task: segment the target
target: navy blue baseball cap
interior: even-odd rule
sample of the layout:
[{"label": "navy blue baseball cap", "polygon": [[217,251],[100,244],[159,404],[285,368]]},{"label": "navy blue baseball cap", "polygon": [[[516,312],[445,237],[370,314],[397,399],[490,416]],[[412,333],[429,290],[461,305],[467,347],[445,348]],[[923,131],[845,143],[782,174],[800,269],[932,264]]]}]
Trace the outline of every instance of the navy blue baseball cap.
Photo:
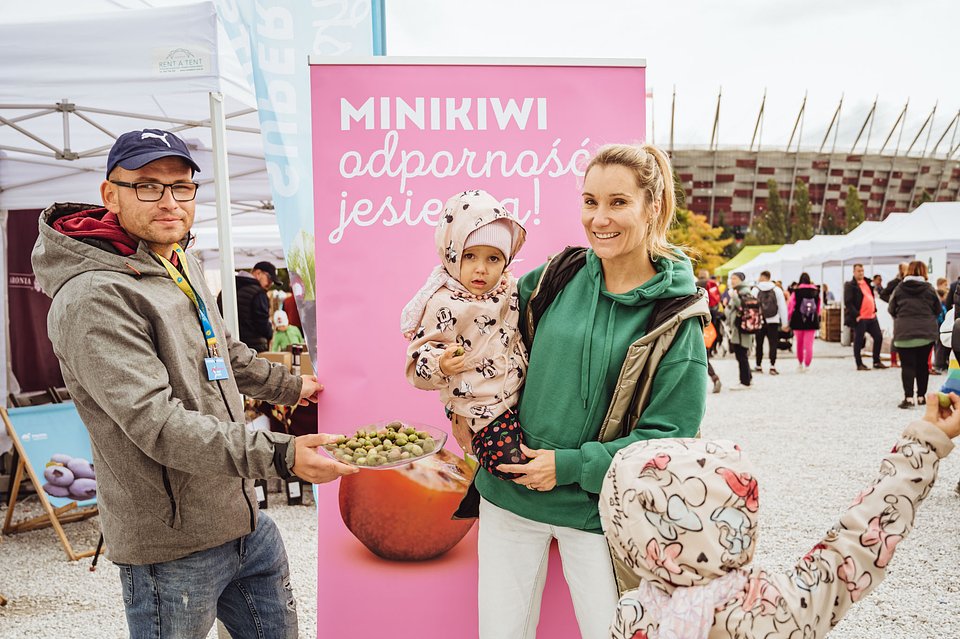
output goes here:
[{"label": "navy blue baseball cap", "polygon": [[106,174],[108,178],[114,167],[119,166],[128,170],[136,170],[155,160],[166,157],[181,157],[192,167],[195,172],[199,172],[200,168],[190,155],[189,150],[185,143],[173,133],[157,129],[144,129],[125,133],[118,138],[109,152]]}]

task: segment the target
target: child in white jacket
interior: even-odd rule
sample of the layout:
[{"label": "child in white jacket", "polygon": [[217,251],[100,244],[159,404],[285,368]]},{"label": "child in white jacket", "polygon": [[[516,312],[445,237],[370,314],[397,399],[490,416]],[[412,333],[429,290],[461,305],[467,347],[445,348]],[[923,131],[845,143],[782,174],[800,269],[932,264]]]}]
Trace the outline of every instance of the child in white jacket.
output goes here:
[{"label": "child in white jacket", "polygon": [[435,234],[436,249],[441,262],[402,313],[401,330],[410,341],[406,371],[408,379],[415,387],[426,390],[439,390],[449,418],[462,420],[473,433],[472,448],[482,466],[500,478],[511,479],[516,475],[499,471],[495,467],[502,463],[524,463],[527,459],[521,451],[522,433],[514,410],[526,372],[527,356],[519,331],[519,302],[516,278],[506,269],[524,242],[525,230],[495,198],[480,189],[459,193],[447,201]]},{"label": "child in white jacket", "polygon": [[610,632],[613,639],[815,639],[825,636],[853,606],[880,583],[897,545],[912,529],[916,511],[936,478],[939,461],[953,450],[951,439],[960,435],[960,396],[950,393],[951,406],[941,409],[935,394],[930,394],[924,420],[911,423],[881,465],[879,477],[858,495],[838,523],[785,574],[773,574],[749,565],[756,546],[759,502],[757,479],[738,446],[730,442],[686,439],[642,441],[620,450],[613,460],[602,487],[599,507],[605,532],[614,554],[641,578],[641,587],[623,594]]}]

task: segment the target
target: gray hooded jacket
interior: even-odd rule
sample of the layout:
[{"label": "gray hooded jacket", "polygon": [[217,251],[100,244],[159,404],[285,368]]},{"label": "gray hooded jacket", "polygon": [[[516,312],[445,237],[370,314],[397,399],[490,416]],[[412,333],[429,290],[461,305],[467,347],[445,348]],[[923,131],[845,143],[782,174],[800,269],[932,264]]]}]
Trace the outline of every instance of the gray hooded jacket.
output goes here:
[{"label": "gray hooded jacket", "polygon": [[54,299],[48,317],[48,332],[66,384],[90,436],[97,476],[99,508],[108,557],[119,564],[147,564],[174,560],[249,534],[256,527],[257,505],[252,479],[288,475],[295,459],[291,435],[246,431],[241,393],[280,404],[296,404],[303,381],[281,368],[255,356],[255,352],[229,335],[195,258],[187,257],[193,285],[204,300],[229,370],[229,380],[208,382],[204,359],[208,354],[195,307],[142,241],[136,253],[126,258],[59,233],[49,224],[63,215],[97,207],[78,204],[55,204],[40,215],[40,234],[32,254],[32,265],[43,290]]}]

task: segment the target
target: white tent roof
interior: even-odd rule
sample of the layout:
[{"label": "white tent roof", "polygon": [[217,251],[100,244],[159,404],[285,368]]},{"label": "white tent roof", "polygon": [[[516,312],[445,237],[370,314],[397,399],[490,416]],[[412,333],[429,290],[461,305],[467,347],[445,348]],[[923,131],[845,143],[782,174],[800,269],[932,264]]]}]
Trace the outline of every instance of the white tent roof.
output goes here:
[{"label": "white tent roof", "polygon": [[[844,241],[824,252],[811,261],[830,266],[838,265],[843,262],[848,264],[857,261],[867,261],[872,258],[876,263],[886,263],[892,261],[886,256],[870,252],[869,243],[872,238],[886,234],[890,234],[892,229],[898,228],[913,214],[909,213],[894,212],[889,214],[885,219],[861,231],[859,230],[866,222],[857,227],[854,231],[844,237]],[[891,260],[895,262],[902,258],[898,256]]]},{"label": "white tent roof", "polygon": [[96,201],[110,146],[117,135],[132,129],[153,127],[177,131],[188,143],[202,170],[197,179],[208,186],[198,193],[198,218],[215,218],[213,208],[201,205],[214,199],[209,114],[209,91],[224,93],[228,128],[227,143],[233,213],[259,208],[271,196],[265,168],[254,97],[236,55],[218,23],[214,4],[207,2],[165,7],[117,11],[116,1],[88,0],[82,3],[53,0],[29,3],[0,0],[0,149],[0,209],[42,208],[54,201]]},{"label": "white tent roof", "polygon": [[849,251],[859,253],[875,258],[884,258],[891,262],[906,258],[915,259],[916,252],[943,249],[949,254],[960,254],[960,202],[931,202],[923,204],[896,224],[882,226],[880,232],[874,234],[851,247]]}]

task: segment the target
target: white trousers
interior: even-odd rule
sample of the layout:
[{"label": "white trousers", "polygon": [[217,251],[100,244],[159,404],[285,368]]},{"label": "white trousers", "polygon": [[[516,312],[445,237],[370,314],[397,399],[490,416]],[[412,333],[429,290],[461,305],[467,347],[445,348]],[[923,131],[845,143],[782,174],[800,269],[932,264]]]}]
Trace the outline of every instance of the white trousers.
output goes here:
[{"label": "white trousers", "polygon": [[603,535],[533,521],[514,514],[482,499],[480,506],[478,547],[479,563],[479,639],[535,639],[539,619],[551,540],[557,538],[565,578],[569,588],[582,639],[608,639],[618,600],[618,593],[607,544]]}]

